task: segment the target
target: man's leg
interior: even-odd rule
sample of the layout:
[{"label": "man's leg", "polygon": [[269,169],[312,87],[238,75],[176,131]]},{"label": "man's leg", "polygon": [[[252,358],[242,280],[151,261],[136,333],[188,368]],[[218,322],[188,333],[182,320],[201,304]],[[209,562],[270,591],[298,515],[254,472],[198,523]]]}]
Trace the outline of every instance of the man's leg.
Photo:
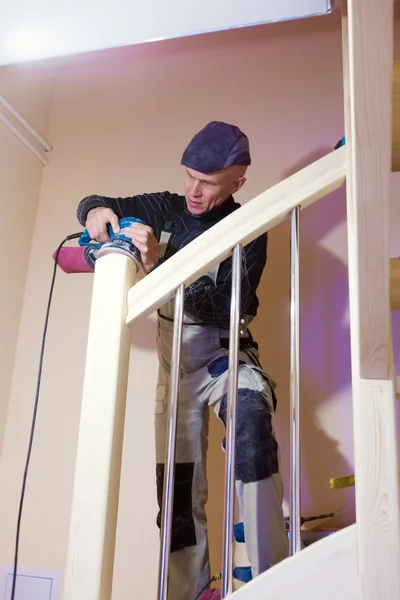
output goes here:
[{"label": "man's leg", "polygon": [[[180,385],[176,450],[174,497],[170,564],[169,573],[168,600],[194,600],[201,589],[207,582],[210,576],[205,505],[207,498],[206,462],[208,421],[208,408],[200,403],[191,377],[183,377]],[[160,364],[157,390],[155,414],[157,495],[160,511],[156,522],[160,525],[168,413],[169,383],[169,373]]]},{"label": "man's leg", "polygon": [[284,517],[282,509],[282,502],[283,498],[280,474],[272,474],[271,476],[256,482],[245,483],[237,481],[237,491],[244,523],[246,550],[252,569],[253,578],[281,561],[288,556],[288,543],[283,522]]},{"label": "man's leg", "polygon": [[[251,369],[248,365],[240,365],[238,373],[238,396],[236,458],[236,473],[238,497],[244,524],[246,549],[254,577],[276,564],[288,556],[289,549],[285,528],[282,504],[283,492],[279,469],[278,446],[274,433],[272,423],[273,402],[271,389],[265,378],[256,370]],[[221,377],[215,384],[211,400],[215,413],[226,426],[227,400],[225,377]]]}]

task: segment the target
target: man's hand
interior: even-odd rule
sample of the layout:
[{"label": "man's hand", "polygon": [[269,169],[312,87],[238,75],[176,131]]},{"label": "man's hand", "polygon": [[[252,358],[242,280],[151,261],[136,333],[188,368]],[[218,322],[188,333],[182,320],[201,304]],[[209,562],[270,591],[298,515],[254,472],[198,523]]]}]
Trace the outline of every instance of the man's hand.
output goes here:
[{"label": "man's hand", "polygon": [[88,212],[85,226],[92,240],[96,241],[100,243],[104,243],[108,241],[109,237],[107,229],[108,224],[112,224],[111,225],[115,234],[120,233],[119,221],[118,217],[110,208],[102,207],[97,207],[92,209]]},{"label": "man's hand", "polygon": [[138,223],[133,223],[131,226],[123,229],[122,233],[132,240],[133,244],[138,248],[141,254],[141,260],[144,272],[147,274],[152,270],[159,260],[159,248],[157,240],[151,227]]}]

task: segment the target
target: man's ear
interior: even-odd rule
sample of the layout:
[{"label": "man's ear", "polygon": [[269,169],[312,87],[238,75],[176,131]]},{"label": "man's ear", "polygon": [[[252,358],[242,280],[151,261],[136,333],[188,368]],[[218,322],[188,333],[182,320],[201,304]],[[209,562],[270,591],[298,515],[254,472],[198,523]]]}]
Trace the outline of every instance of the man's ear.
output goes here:
[{"label": "man's ear", "polygon": [[237,192],[245,183],[246,181],[246,177],[242,176],[235,182],[233,192],[232,192],[233,194]]}]

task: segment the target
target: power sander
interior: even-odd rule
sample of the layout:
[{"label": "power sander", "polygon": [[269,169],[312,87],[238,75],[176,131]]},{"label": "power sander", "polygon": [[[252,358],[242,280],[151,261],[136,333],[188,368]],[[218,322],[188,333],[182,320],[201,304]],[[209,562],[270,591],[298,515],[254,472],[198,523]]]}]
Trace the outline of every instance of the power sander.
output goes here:
[{"label": "power sander", "polygon": [[123,254],[134,260],[139,268],[141,259],[140,252],[137,247],[133,244],[131,239],[124,235],[124,229],[128,228],[134,223],[144,224],[144,222],[134,217],[126,217],[119,220],[120,234],[115,234],[111,225],[108,225],[108,233],[110,240],[103,244],[92,241],[89,232],[85,229],[79,238],[77,247],[63,247],[59,250],[53,253],[53,258],[64,272],[69,274],[76,273],[93,273],[95,268],[95,263],[97,259],[108,254],[115,253]]}]

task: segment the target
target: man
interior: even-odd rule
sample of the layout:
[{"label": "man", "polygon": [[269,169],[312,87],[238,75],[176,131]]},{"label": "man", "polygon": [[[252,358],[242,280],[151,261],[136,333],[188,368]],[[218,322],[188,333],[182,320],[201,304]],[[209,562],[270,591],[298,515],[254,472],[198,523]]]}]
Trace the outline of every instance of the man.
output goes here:
[{"label": "man", "polygon": [[[212,408],[219,419],[226,425],[229,333],[232,263],[231,257],[205,276],[201,277],[186,289],[182,349],[176,453],[176,463],[169,586],[169,600],[193,600],[210,578],[205,505],[207,498],[206,460],[208,421],[208,407]],[[133,215],[147,224],[136,224],[123,231],[140,251],[143,269],[146,274],[240,206],[231,196],[245,184],[245,173],[251,162],[248,138],[235,126],[221,122],[212,122],[195,135],[185,150],[181,162],[186,171],[185,196],[167,192],[139,195],[128,198],[88,197],[79,202],[78,219],[88,230],[93,240],[103,243],[108,240],[107,224],[119,233],[118,219]],[[282,487],[278,463],[278,446],[274,436],[272,418],[276,403],[273,382],[263,370],[258,359],[258,347],[247,327],[257,313],[258,303],[256,292],[266,261],[267,234],[263,234],[243,249],[241,308],[241,323],[238,380],[238,407],[236,465],[237,493],[244,525],[246,549],[254,577],[286,557],[288,550],[282,507]],[[157,495],[160,508],[162,498],[173,328],[174,306],[171,300],[158,311],[158,326],[157,337],[159,368],[155,408],[156,466]]]}]

